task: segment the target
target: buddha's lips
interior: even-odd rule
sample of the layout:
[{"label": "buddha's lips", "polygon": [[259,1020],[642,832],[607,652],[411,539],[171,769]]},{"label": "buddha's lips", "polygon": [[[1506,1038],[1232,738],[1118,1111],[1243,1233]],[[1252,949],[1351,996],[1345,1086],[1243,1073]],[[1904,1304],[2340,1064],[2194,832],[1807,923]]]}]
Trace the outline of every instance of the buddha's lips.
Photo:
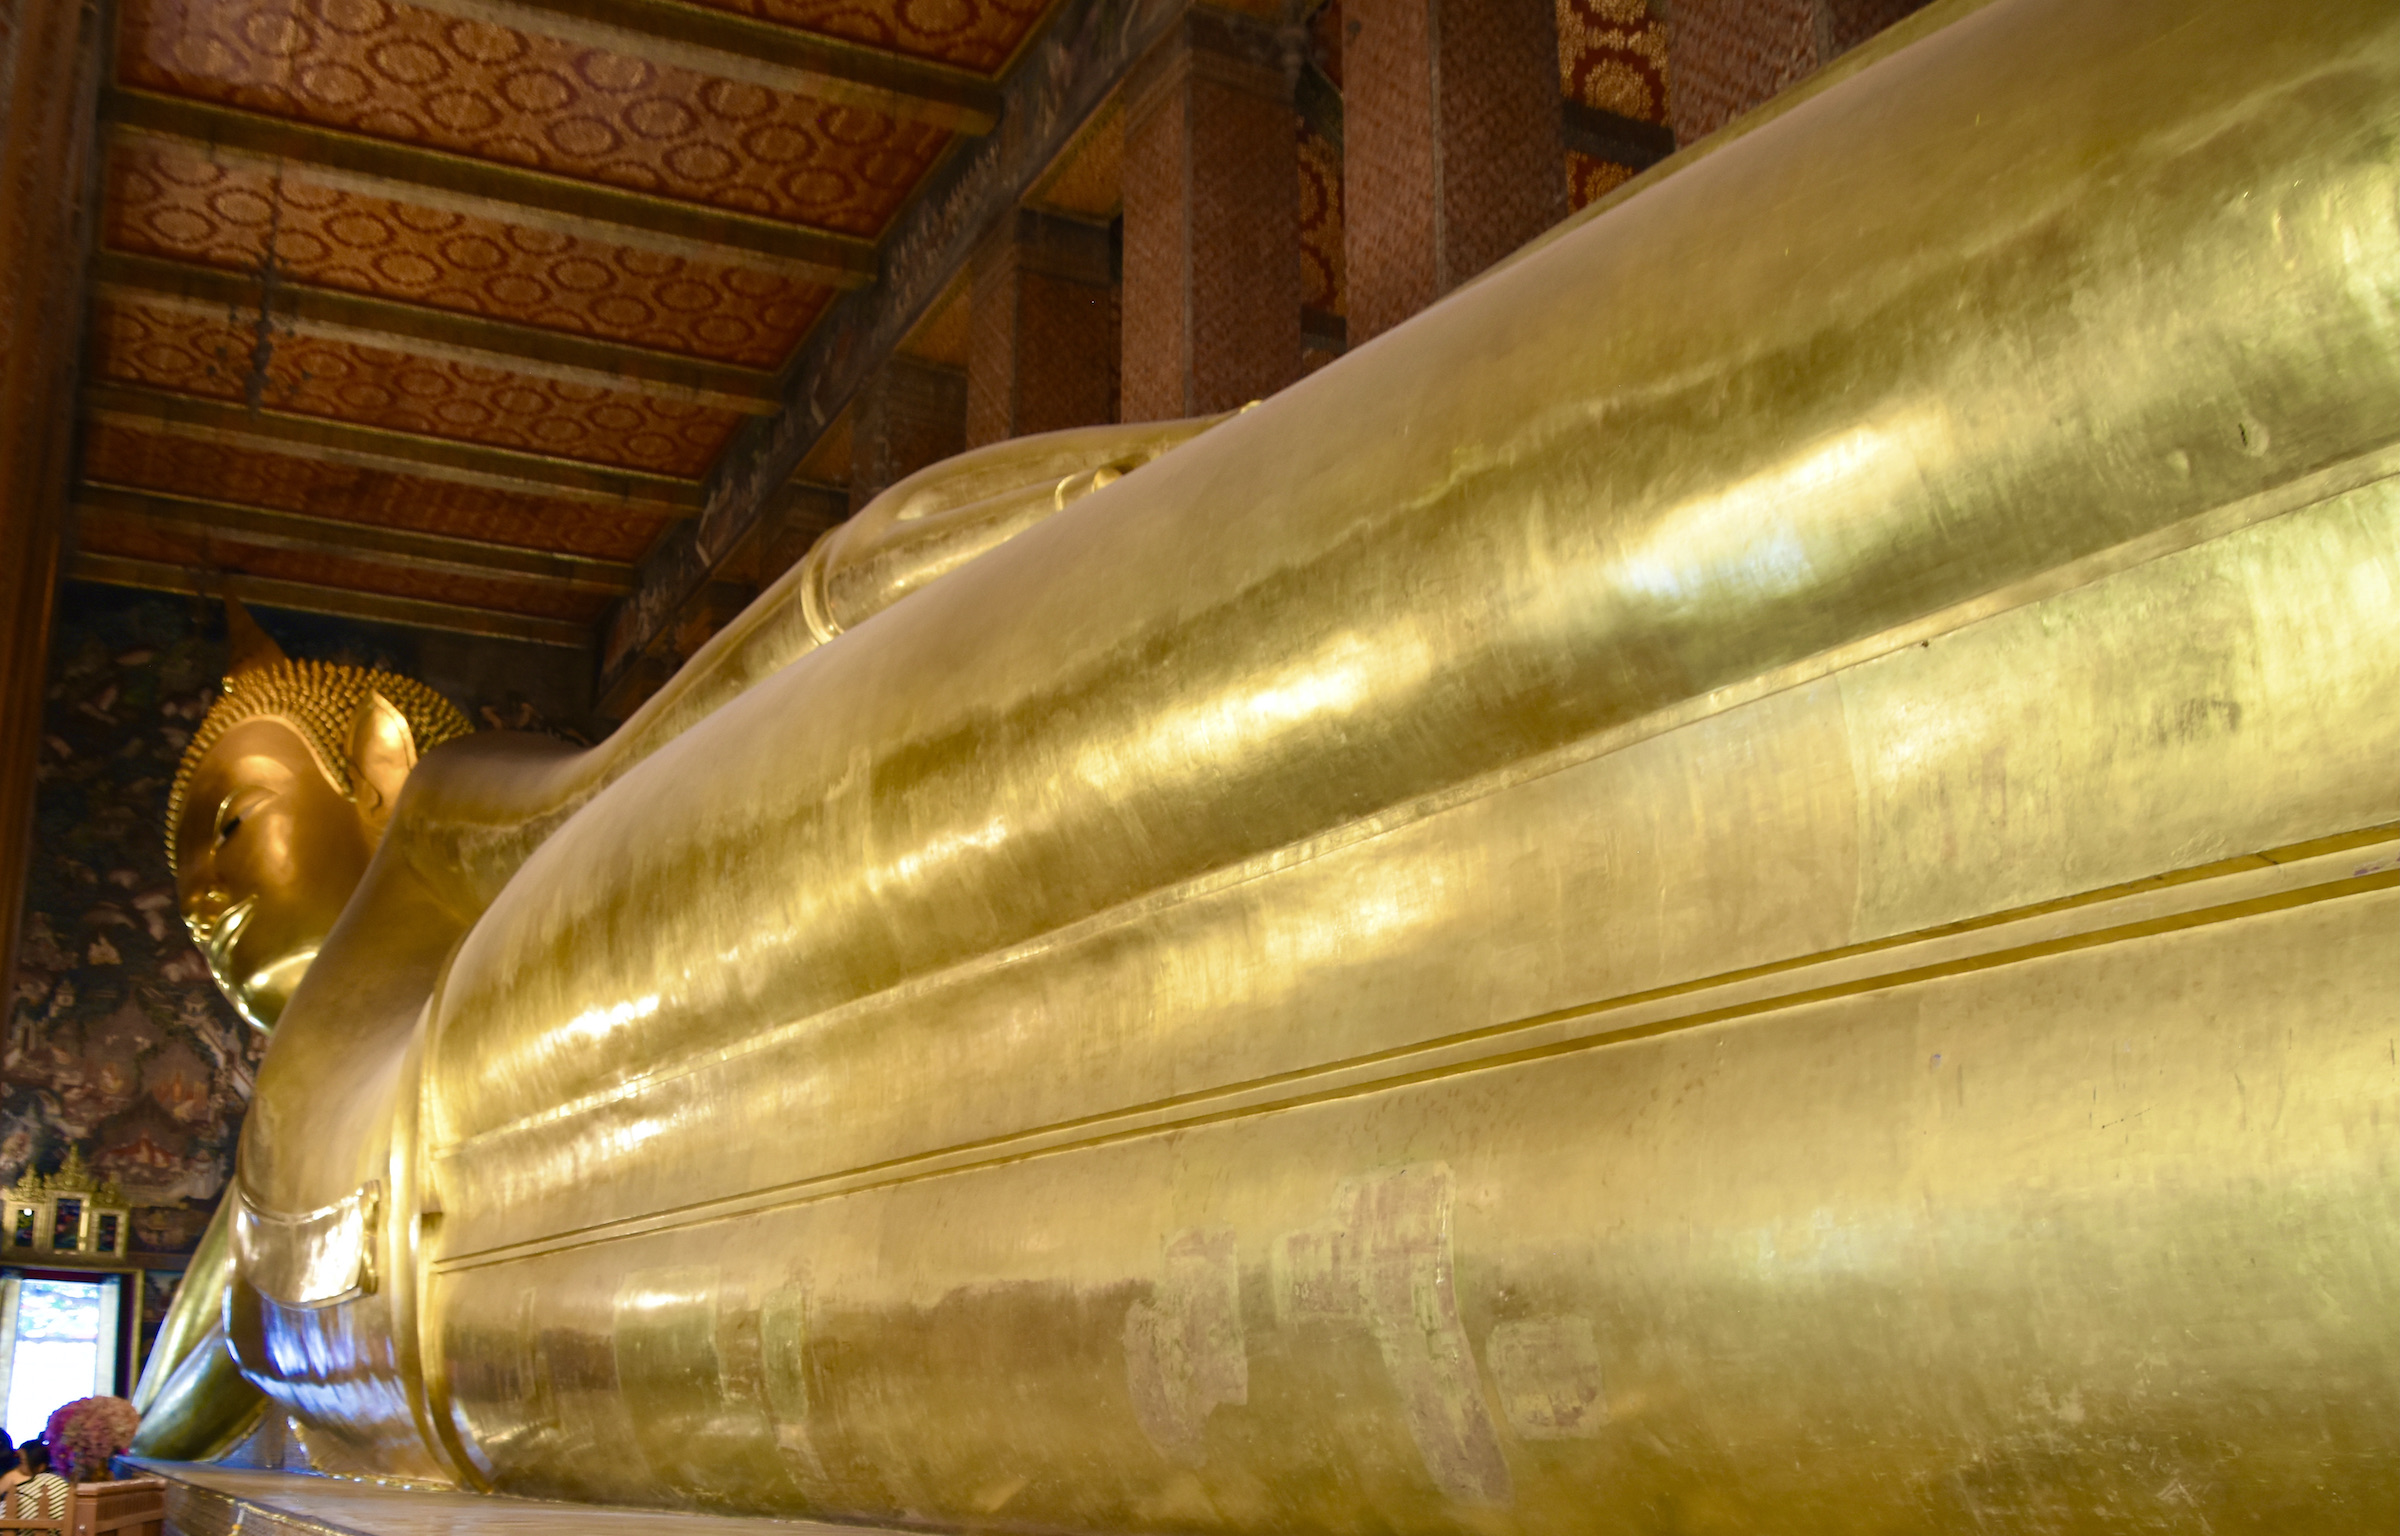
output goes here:
[{"label": "buddha's lips", "polygon": [[186,922],[220,986],[231,992],[230,965],[233,949],[255,909],[257,898],[252,896],[228,907],[211,919]]}]

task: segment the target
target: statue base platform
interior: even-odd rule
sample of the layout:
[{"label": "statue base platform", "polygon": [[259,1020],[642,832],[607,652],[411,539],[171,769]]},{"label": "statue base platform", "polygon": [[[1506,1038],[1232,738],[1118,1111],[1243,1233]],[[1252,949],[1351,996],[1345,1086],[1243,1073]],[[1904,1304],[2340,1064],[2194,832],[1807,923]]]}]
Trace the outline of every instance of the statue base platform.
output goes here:
[{"label": "statue base platform", "polygon": [[125,1464],[166,1482],[166,1536],[411,1536],[526,1536],[554,1532],[574,1536],[871,1536],[871,1528],[800,1520],[731,1517],[573,1504],[376,1484],[299,1472],[122,1458]]}]

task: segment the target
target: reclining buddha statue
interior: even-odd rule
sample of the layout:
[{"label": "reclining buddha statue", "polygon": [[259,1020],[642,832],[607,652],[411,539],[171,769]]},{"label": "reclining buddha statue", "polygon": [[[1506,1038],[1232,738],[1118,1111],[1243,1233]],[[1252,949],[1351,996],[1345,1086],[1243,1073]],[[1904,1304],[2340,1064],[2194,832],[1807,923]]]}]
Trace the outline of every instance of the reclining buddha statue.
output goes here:
[{"label": "reclining buddha statue", "polygon": [[2400,232],[2394,196],[2400,12],[2379,0],[1943,0],[1754,117],[1683,153],[1398,329],[1235,417],[1025,438],[925,470],[832,534],[598,748],[476,733],[412,685],[280,660],[249,640],[180,780],[172,829],[183,908],[226,989],[272,1034],[227,1202],[154,1353],[142,1452],[217,1455],[267,1403],[323,1470],[595,1503],[1082,1532],[2385,1528],[2400,1518],[2400,1193],[2391,1004],[2400,975]]}]

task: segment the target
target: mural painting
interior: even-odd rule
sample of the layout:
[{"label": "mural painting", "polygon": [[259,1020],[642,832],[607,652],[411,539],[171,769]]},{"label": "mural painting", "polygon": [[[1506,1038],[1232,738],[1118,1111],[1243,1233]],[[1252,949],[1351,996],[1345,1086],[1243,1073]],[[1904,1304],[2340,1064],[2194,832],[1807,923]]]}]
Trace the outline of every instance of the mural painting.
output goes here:
[{"label": "mural painting", "polygon": [[[31,1169],[54,1171],[72,1149],[122,1186],[132,1206],[131,1260],[176,1269],[195,1246],[225,1186],[265,1039],[242,1021],[214,986],[178,915],[161,837],[166,798],[179,758],[213,699],[225,658],[222,614],[205,601],[69,584],[62,596],[49,665],[33,856],[0,1062],[0,1186]],[[403,672],[439,687],[484,728],[545,729],[582,740],[553,721],[581,723],[584,656],[267,611],[257,617],[293,654]],[[157,1327],[175,1277],[156,1275],[142,1297],[144,1339]],[[520,686],[484,685],[477,673]]]}]

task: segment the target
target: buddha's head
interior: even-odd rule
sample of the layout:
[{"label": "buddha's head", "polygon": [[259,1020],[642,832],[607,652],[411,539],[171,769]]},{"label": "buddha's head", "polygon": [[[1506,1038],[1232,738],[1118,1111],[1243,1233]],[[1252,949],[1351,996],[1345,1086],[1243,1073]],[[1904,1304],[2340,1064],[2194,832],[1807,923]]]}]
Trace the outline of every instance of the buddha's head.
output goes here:
[{"label": "buddha's head", "polygon": [[383,834],[397,797],[420,753],[471,730],[463,716],[429,687],[390,673],[287,658],[236,604],[228,604],[234,656],[220,696],[203,721],[179,767],[169,799],[167,841],[180,909],[221,990],[255,1027],[270,1029],[343,910]]}]

